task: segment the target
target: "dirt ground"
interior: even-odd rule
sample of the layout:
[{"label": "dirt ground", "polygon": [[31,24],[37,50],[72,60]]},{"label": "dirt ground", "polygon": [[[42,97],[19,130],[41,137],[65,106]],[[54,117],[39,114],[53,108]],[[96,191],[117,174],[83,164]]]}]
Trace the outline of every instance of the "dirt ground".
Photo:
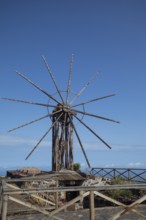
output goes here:
[{"label": "dirt ground", "polygon": [[[73,211],[69,211],[61,212],[55,215],[55,216],[60,218],[60,220],[89,220],[90,218],[90,214],[88,209],[83,209],[85,210]],[[107,207],[105,208],[96,208],[95,211],[95,220],[109,220],[113,218],[111,217],[118,213],[121,209],[118,207]],[[12,215],[7,217],[7,220],[49,220],[47,219],[52,220],[57,219],[53,217],[45,217],[44,215],[40,214],[32,214],[24,215],[24,213],[22,213],[12,216]],[[146,220],[146,205],[141,205],[137,207],[137,210],[145,217],[141,217],[141,216],[133,212],[128,212],[124,215],[121,217],[117,219],[122,220]]]}]

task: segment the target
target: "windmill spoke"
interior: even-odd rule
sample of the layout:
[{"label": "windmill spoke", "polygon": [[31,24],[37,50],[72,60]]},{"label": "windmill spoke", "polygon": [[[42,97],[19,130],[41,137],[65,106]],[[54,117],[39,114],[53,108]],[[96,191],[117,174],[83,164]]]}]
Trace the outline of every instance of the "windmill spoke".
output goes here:
[{"label": "windmill spoke", "polygon": [[70,121],[74,130],[79,143],[83,153],[85,157],[87,163],[90,169],[90,167],[91,167],[89,162],[85,151],[79,136],[74,124],[70,114],[68,114],[70,119]]},{"label": "windmill spoke", "polygon": [[42,56],[43,59],[47,69],[51,77],[54,84],[61,99],[64,104],[64,101],[60,91],[58,87],[54,77],[47,62],[44,56]]},{"label": "windmill spoke", "polygon": [[70,65],[69,75],[68,82],[67,93],[66,100],[66,104],[68,104],[70,92],[71,84],[72,71],[73,61],[73,53],[72,55]]},{"label": "windmill spoke", "polygon": [[84,102],[74,105],[71,107],[76,107],[82,105],[93,102],[107,98],[114,96],[116,95],[114,94],[110,94],[112,95],[109,95],[97,98]]},{"label": "windmill spoke", "polygon": [[29,122],[16,127],[9,130],[8,132],[12,132],[13,131],[21,128],[36,122],[48,117],[60,112],[62,111],[60,110],[51,114],[48,114],[42,117]]},{"label": "windmill spoke", "polygon": [[46,104],[42,103],[32,102],[23,100],[19,100],[10,98],[2,98],[3,100],[10,101],[19,102],[27,104],[38,105],[46,107],[57,107],[54,105]]},{"label": "windmill spoke", "polygon": [[98,135],[87,125],[81,120],[76,116],[74,115],[75,118],[80,122],[92,133],[103,143],[109,148],[111,149],[110,145],[108,144]]},{"label": "windmill spoke", "polygon": [[42,137],[37,143],[35,146],[28,155],[25,160],[27,160],[38,146],[46,136],[54,126],[62,115],[64,114],[62,112],[52,125]]},{"label": "windmill spoke", "polygon": [[91,82],[95,80],[95,79],[99,73],[97,72],[84,86],[76,95],[70,103],[70,106],[82,93],[91,83]]},{"label": "windmill spoke", "polygon": [[44,116],[35,120],[29,122],[16,127],[9,130],[7,131],[10,132],[11,132],[18,129],[26,126],[36,122],[43,119],[48,117],[50,115],[48,114]]},{"label": "windmill spoke", "polygon": [[116,123],[121,123],[118,121],[116,121],[112,119],[107,118],[93,114],[92,114],[85,112],[77,110],[74,110],[74,108],[72,113],[75,112],[86,115],[93,117],[94,117],[105,120],[110,121]]},{"label": "windmill spoke", "polygon": [[18,71],[15,72],[24,79],[35,87],[46,95],[51,99],[58,103],[59,104],[63,105],[59,102],[59,101],[52,96],[41,88],[37,85],[31,81],[31,80],[26,77],[21,73]]}]

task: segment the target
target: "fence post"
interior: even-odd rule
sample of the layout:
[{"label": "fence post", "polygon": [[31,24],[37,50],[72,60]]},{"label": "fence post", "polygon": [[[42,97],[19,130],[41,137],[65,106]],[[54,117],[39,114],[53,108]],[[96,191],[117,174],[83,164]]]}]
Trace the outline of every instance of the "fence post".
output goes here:
[{"label": "fence post", "polygon": [[128,170],[128,180],[130,180],[131,179],[130,170],[129,168]]},{"label": "fence post", "polygon": [[0,216],[2,212],[2,182],[0,182]]},{"label": "fence post", "polygon": [[113,170],[114,174],[113,175],[115,180],[116,176],[116,169],[115,168]]},{"label": "fence post", "polygon": [[2,202],[3,201],[2,207],[2,211],[1,216],[2,214],[2,220],[6,220],[7,216],[7,211],[8,199],[8,195],[4,195],[3,198]]},{"label": "fence post", "polygon": [[95,220],[94,209],[94,191],[90,191],[90,220]]}]

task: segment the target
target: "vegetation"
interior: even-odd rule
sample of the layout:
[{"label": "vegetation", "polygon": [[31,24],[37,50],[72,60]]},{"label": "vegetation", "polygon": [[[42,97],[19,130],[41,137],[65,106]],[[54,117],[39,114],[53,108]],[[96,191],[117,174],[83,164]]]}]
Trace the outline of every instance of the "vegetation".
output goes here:
[{"label": "vegetation", "polygon": [[133,196],[133,194],[131,190],[125,189],[120,189],[118,190],[112,190],[108,191],[108,195],[115,199],[122,198],[129,198]]},{"label": "vegetation", "polygon": [[132,181],[123,179],[121,176],[116,176],[112,181],[113,186],[114,185],[119,184],[126,184],[135,183]]},{"label": "vegetation", "polygon": [[73,167],[74,165],[74,171],[75,171],[79,173],[81,172],[80,168],[81,170],[81,165],[78,163],[74,163]]},{"label": "vegetation", "polygon": [[[108,191],[108,195],[115,199],[125,198],[129,198],[128,199],[134,196],[133,191],[132,189],[119,189],[117,190],[110,190]],[[122,179],[120,176],[117,176],[114,180],[113,178],[112,184],[114,185],[118,184],[119,185],[132,183],[134,182],[130,182],[132,181]]]}]

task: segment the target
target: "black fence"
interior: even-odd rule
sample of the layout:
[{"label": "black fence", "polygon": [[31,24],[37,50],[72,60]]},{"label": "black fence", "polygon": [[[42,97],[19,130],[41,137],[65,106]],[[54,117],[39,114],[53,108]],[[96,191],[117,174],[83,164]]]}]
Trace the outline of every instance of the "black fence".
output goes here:
[{"label": "black fence", "polygon": [[146,181],[146,169],[123,168],[91,168],[90,173],[90,174],[98,176],[101,176],[107,178],[115,179],[117,177],[121,177],[122,179],[134,181],[139,182],[145,183]]}]

